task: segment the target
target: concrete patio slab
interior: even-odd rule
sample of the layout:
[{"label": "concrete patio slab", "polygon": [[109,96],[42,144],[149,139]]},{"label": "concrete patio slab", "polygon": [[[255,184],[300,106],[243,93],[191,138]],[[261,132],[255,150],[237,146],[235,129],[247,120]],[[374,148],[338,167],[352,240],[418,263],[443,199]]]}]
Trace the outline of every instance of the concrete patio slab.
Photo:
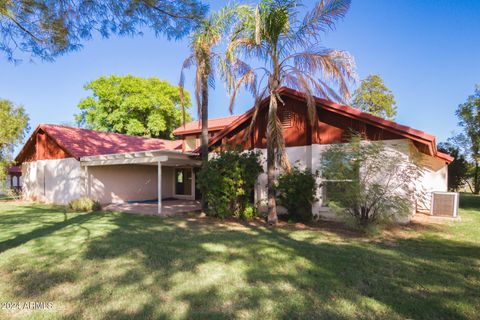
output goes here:
[{"label": "concrete patio slab", "polygon": [[127,203],[119,204],[110,204],[103,207],[103,210],[107,211],[120,212],[148,215],[166,216],[170,216],[178,214],[193,212],[201,210],[201,205],[199,201],[193,200],[162,200],[162,214],[159,215],[157,212],[157,203],[137,203],[131,204]]}]

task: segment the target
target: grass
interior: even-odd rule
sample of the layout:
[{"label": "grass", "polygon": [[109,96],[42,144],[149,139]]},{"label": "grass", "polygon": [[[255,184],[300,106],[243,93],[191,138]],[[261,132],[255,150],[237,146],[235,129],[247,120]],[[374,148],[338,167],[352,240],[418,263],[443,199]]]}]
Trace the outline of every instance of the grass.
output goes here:
[{"label": "grass", "polygon": [[226,319],[237,318],[272,319],[476,319],[480,313],[480,197],[462,196],[461,222],[422,226],[414,225],[367,239],[324,226],[316,230],[287,227],[270,229],[258,224],[245,224],[193,218],[162,218],[113,213],[65,213],[62,207],[0,202],[0,303],[35,301],[53,302],[52,310],[0,310],[0,319]]}]

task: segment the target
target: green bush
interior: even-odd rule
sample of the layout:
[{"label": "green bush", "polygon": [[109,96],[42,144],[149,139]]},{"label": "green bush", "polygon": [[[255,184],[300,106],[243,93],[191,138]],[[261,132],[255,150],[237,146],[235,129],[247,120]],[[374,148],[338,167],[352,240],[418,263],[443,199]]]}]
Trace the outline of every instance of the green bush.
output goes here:
[{"label": "green bush", "polygon": [[245,219],[252,219],[256,213],[256,209],[250,206],[250,197],[253,191],[258,177],[262,171],[262,167],[259,159],[259,155],[255,152],[222,151],[214,156],[199,172],[197,176],[197,183],[202,193],[206,198],[208,205],[208,209],[207,214],[221,218],[234,217]]},{"label": "green bush", "polygon": [[258,211],[256,207],[250,204],[247,204],[244,210],[242,217],[245,220],[251,220],[258,215]]},{"label": "green bush", "polygon": [[99,202],[86,197],[82,197],[71,201],[68,205],[71,210],[79,212],[88,212],[97,211],[101,210],[101,206]]},{"label": "green bush", "polygon": [[302,221],[310,221],[312,218],[312,205],[316,200],[315,196],[318,186],[316,181],[317,173],[313,173],[308,169],[302,170],[296,167],[289,172],[285,172],[279,176],[276,188],[278,203],[286,208],[291,217],[294,219]]}]

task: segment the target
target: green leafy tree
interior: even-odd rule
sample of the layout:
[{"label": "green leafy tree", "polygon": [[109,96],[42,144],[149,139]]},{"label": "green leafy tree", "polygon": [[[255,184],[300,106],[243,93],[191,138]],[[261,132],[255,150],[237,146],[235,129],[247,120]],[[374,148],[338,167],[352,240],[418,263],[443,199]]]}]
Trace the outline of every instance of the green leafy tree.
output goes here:
[{"label": "green leafy tree", "polygon": [[76,50],[81,47],[81,41],[90,39],[94,32],[99,32],[102,36],[107,37],[111,34],[130,35],[139,33],[146,27],[151,28],[158,35],[163,34],[170,38],[178,38],[187,34],[193,25],[205,14],[207,7],[197,0],[179,0],[175,1],[159,0],[80,0],[76,1],[64,0],[1,0],[0,5],[0,51],[10,60],[15,60],[19,52],[30,56],[50,60],[69,51]]},{"label": "green leafy tree", "polygon": [[[325,32],[334,28],[335,22],[345,15],[350,5],[350,0],[333,0],[319,1],[301,18],[298,10],[302,5],[302,1],[282,0],[264,0],[255,6],[250,6],[239,14],[239,21],[233,29],[228,48],[227,56],[232,59],[239,55],[261,62],[261,67],[247,70],[244,65],[239,64],[231,95],[230,109],[232,109],[237,91],[244,86],[255,96],[255,110],[258,111],[261,101],[268,95],[270,96],[268,112],[267,129],[268,222],[276,225],[277,219],[276,201],[274,188],[276,167],[280,165],[285,169],[291,169],[285,152],[285,142],[281,122],[277,113],[279,104],[284,104],[278,91],[283,86],[288,86],[304,93],[307,103],[310,120],[315,122],[316,114],[316,106],[314,95],[342,102],[349,97],[348,81],[354,78],[354,60],[347,52],[323,48],[320,44],[321,38]],[[249,131],[253,127],[257,113],[255,111]],[[333,89],[334,85],[338,86],[338,93]]]},{"label": "green leafy tree", "polygon": [[13,103],[7,100],[0,99],[0,124],[1,122],[0,131],[0,181],[5,181],[5,167],[11,163],[11,154],[15,145],[22,142],[25,135],[29,129],[28,124],[29,119],[23,107],[14,105]]},{"label": "green leafy tree", "polygon": [[352,105],[362,111],[370,113],[376,116],[390,120],[394,120],[397,113],[397,109],[394,96],[390,89],[388,89],[379,75],[373,74],[362,80],[360,85],[354,94]]},{"label": "green leafy tree", "polygon": [[451,191],[457,191],[467,183],[470,169],[470,165],[465,157],[461,152],[460,148],[453,142],[449,141],[450,142],[440,143],[438,146],[438,150],[446,153],[452,156],[454,159],[448,166],[448,189]]},{"label": "green leafy tree", "polygon": [[[172,138],[172,131],[181,124],[183,118],[179,88],[159,79],[154,77],[146,79],[129,75],[125,76],[112,75],[108,77],[102,77],[85,85],[85,89],[92,90],[93,95],[81,100],[78,107],[82,112],[74,117],[78,124],[85,127],[98,130],[141,136],[163,138]],[[186,107],[190,106],[189,94],[185,92],[183,97]],[[187,120],[191,116],[187,113]]]},{"label": "green leafy tree", "polygon": [[467,180],[470,185],[472,192],[476,194],[480,194],[480,85],[476,85],[474,94],[469,96],[466,102],[460,105],[456,111],[456,114],[459,120],[459,125],[463,130],[463,132],[457,135],[454,139],[455,143],[461,148],[462,152],[466,157],[468,161],[472,163],[472,166],[469,175],[471,182]]}]

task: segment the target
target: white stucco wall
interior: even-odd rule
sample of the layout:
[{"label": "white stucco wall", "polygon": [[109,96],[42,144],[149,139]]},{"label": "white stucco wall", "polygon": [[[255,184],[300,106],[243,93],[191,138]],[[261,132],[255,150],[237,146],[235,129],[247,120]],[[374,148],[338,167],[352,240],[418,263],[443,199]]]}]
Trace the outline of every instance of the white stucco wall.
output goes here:
[{"label": "white stucco wall", "polygon": [[51,160],[41,160],[22,164],[23,188],[23,196],[26,200],[46,202],[47,203],[66,204],[73,199],[79,198],[84,195],[84,173],[80,166],[80,162],[72,158]]},{"label": "white stucco wall", "polygon": [[423,196],[419,198],[416,204],[416,210],[419,212],[430,212],[432,191],[440,191],[444,192],[448,191],[448,167],[444,160],[436,158],[423,154],[419,154],[416,150],[412,148],[412,157],[416,157],[421,165],[422,169],[421,177],[418,180],[417,187]]},{"label": "white stucco wall", "polygon": [[[88,168],[90,190],[88,195],[103,204],[112,203],[122,203],[130,201],[140,201],[157,199],[158,193],[158,178],[156,165],[140,165],[118,165],[91,167]],[[174,196],[174,167],[162,166],[162,199],[171,198]]]},{"label": "white stucco wall", "polygon": [[[119,165],[88,167],[88,184],[85,181],[85,168],[80,166],[80,162],[72,158],[55,160],[43,160],[30,162],[22,164],[23,184],[23,197],[27,200],[59,204],[66,204],[70,201],[87,195],[103,204],[112,203],[123,203],[129,201],[153,200],[157,198],[158,178],[156,165]],[[162,166],[162,199],[175,198],[174,167]],[[193,199],[194,195],[181,198]],[[88,186],[88,193],[84,189]]]},{"label": "white stucco wall", "polygon": [[89,185],[88,196],[98,201],[102,204],[115,203],[122,203],[135,200],[139,201],[157,199],[157,170],[156,166],[138,165],[112,165],[106,166],[88,167],[88,173]]},{"label": "white stucco wall", "polygon": [[171,198],[175,197],[174,196],[175,181],[174,180],[175,169],[176,168],[172,167],[163,166],[162,169],[162,199]]},{"label": "white stucco wall", "polygon": [[[424,195],[415,205],[412,209],[412,214],[416,211],[430,210],[430,196],[432,191],[447,191],[447,166],[445,162],[439,159],[423,154],[419,157],[419,153],[416,149],[411,141],[407,139],[400,139],[398,140],[389,140],[383,141],[387,158],[390,152],[395,154],[407,162],[417,161],[422,169],[422,172],[415,185]],[[314,144],[310,146],[290,147],[286,148],[287,154],[292,165],[298,165],[301,169],[310,168],[312,172],[319,171],[319,176],[316,181],[321,186],[321,161],[322,153],[331,146]],[[255,192],[256,201],[260,206],[260,210],[265,211],[266,207],[267,191],[266,187],[267,183],[267,176],[265,172],[259,177]],[[319,187],[316,195],[318,200],[313,206],[311,211],[315,214],[320,214],[323,218],[332,219],[338,218],[327,207],[323,206],[323,192],[322,187]],[[266,149],[254,149],[262,154],[263,168],[266,173]],[[285,210],[280,207],[278,211],[281,213]],[[380,182],[383,177],[377,177]]]}]

